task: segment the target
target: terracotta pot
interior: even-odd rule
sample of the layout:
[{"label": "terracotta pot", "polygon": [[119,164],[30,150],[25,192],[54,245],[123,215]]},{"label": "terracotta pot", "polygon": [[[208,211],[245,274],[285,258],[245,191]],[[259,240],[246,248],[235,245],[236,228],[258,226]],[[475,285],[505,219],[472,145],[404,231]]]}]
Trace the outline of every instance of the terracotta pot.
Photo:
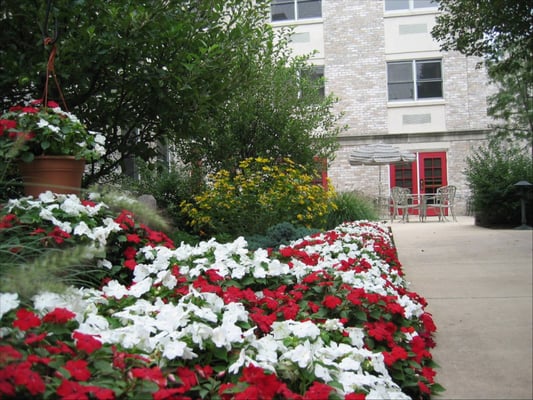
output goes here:
[{"label": "terracotta pot", "polygon": [[24,185],[24,191],[27,196],[37,197],[42,193],[48,190],[58,194],[80,194],[82,178],[84,172],[85,160],[81,160],[71,156],[38,156],[30,163],[20,162],[19,167],[22,177]]}]

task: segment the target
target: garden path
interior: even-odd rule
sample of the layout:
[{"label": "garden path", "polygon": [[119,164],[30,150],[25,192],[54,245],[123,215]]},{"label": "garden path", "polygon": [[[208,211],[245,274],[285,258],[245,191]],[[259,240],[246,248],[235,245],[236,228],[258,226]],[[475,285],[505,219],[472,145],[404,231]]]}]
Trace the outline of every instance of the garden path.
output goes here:
[{"label": "garden path", "polygon": [[458,222],[440,222],[436,221],[400,223],[390,224],[401,262],[411,289],[427,299],[429,304],[426,310],[433,315],[437,328],[435,339],[437,346],[432,350],[433,358],[441,366],[437,370],[436,381],[448,389],[441,395],[435,396],[435,400],[456,399],[533,399],[532,368],[533,359],[532,310],[533,231],[488,229],[475,226],[473,217],[458,217]]}]

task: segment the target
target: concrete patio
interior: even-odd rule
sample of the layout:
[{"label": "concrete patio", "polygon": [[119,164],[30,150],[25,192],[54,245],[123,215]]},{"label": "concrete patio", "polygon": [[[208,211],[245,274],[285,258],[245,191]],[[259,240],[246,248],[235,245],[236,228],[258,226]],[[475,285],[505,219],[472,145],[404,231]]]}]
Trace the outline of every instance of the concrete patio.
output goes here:
[{"label": "concrete patio", "polygon": [[532,351],[533,341],[532,309],[533,231],[507,229],[503,230],[488,229],[475,226],[473,217],[458,217],[458,222],[438,222],[435,217],[423,223],[414,218],[409,223],[395,222],[390,224],[401,262],[411,289],[427,299],[429,304],[427,309],[432,315],[437,326],[436,345],[432,352],[434,359],[440,366],[437,370],[436,381],[447,389],[442,395],[435,396],[435,400],[456,399],[533,399],[532,369],[533,359]]}]

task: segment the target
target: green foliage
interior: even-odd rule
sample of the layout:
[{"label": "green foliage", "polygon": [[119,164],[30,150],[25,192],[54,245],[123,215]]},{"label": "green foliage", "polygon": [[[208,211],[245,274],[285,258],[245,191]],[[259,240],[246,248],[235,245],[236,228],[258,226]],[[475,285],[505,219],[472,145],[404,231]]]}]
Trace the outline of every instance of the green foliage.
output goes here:
[{"label": "green foliage", "polygon": [[474,209],[476,213],[476,222],[480,225],[518,225],[520,221],[520,193],[513,185],[519,181],[526,180],[533,184],[533,170],[531,154],[516,146],[491,145],[480,148],[467,158],[467,166],[465,172],[468,184],[472,192],[472,200]]},{"label": "green foliage", "polygon": [[524,60],[530,58],[533,38],[533,26],[531,22],[531,3],[526,1],[490,0],[438,0],[440,14],[436,18],[437,25],[432,29],[432,36],[440,42],[441,48],[446,51],[456,50],[466,55],[480,56],[489,59],[496,59],[503,55],[508,59],[517,58]]},{"label": "green foliage", "polygon": [[327,228],[330,229],[344,222],[362,220],[377,220],[378,216],[377,212],[371,200],[363,195],[355,192],[338,192],[331,200],[335,206],[328,214],[327,219]]},{"label": "green foliage", "polygon": [[[124,267],[129,263],[134,263],[135,258],[124,257],[133,244],[140,246],[162,244],[173,247],[173,242],[162,232],[152,230],[147,224],[168,227],[156,213],[148,207],[124,195],[108,192],[102,194],[92,193],[92,196],[106,202],[98,204],[87,200],[81,200],[75,196],[57,195],[61,200],[61,205],[53,204],[54,195],[44,196],[44,200],[37,201],[26,198],[14,200],[0,206],[0,292],[13,289],[27,299],[40,290],[60,291],[68,285],[91,287],[99,287],[105,277],[111,277],[127,284],[131,283],[131,269]],[[135,219],[133,212],[128,210],[136,210]],[[101,267],[105,263],[108,268]]]},{"label": "green foliage", "polygon": [[524,140],[531,146],[533,142],[533,59],[530,58],[524,61],[519,59],[508,61],[516,65],[512,69],[516,72],[512,74],[507,74],[498,63],[488,63],[488,68],[489,76],[498,88],[498,92],[488,98],[489,107],[487,111],[489,115],[495,118],[496,122],[493,127],[495,132],[495,138],[504,140],[511,142],[518,140]]},{"label": "green foliage", "polygon": [[438,0],[440,14],[435,18],[437,23],[432,30],[432,35],[440,44],[442,51],[456,50],[465,55],[483,57],[486,63],[490,79],[498,88],[498,92],[490,97],[488,114],[496,119],[497,123],[495,127],[497,138],[510,140],[525,139],[531,144],[533,139],[532,67],[533,31],[531,2],[525,1],[490,0]]},{"label": "green foliage", "polygon": [[224,106],[209,115],[207,132],[204,136],[178,142],[175,149],[182,159],[188,162],[194,162],[200,159],[212,170],[235,170],[241,160],[251,157],[259,157],[279,159],[288,158],[301,165],[312,166],[316,157],[332,160],[338,147],[337,135],[346,128],[336,125],[342,114],[334,114],[331,109],[338,100],[332,95],[325,97],[321,94],[324,82],[313,75],[313,66],[309,65],[309,57],[294,57],[282,48],[273,47],[251,60],[249,68],[250,72],[249,82],[236,90]]},{"label": "green foliage", "polygon": [[210,177],[210,183],[205,191],[194,197],[194,202],[182,204],[183,210],[189,217],[191,227],[200,233],[208,236],[224,233],[232,237],[242,235],[263,234],[267,228],[282,222],[289,222],[295,225],[317,228],[324,228],[327,215],[332,206],[330,199],[334,193],[332,188],[327,190],[313,183],[313,175],[304,167],[287,159],[277,163],[273,159],[259,158],[247,158],[239,164],[239,169],[233,174],[226,170],[221,170]]},{"label": "green foliage", "polygon": [[203,176],[204,172],[202,168],[194,166],[186,166],[179,164],[172,164],[168,166],[163,162],[151,163],[145,162],[139,159],[135,162],[138,167],[138,179],[128,178],[123,179],[120,184],[123,189],[131,192],[138,196],[149,194],[155,198],[158,207],[169,221],[175,230],[186,231],[187,229],[186,223],[188,219],[183,213],[180,206],[182,202],[190,202],[194,194],[198,193],[204,189]]},{"label": "green foliage", "polygon": [[267,229],[265,235],[252,235],[245,238],[246,239],[250,250],[255,250],[259,248],[267,249],[268,248],[277,248],[281,245],[289,244],[290,242],[304,237],[320,231],[316,229],[312,229],[300,226],[295,226],[288,222],[282,222]]},{"label": "green foliage", "polygon": [[[90,129],[105,134],[107,155],[84,176],[86,186],[102,181],[132,158],[149,159],[157,155],[156,143],[176,144],[185,138],[192,138],[198,142],[193,148],[202,149],[205,136],[215,139],[214,147],[227,150],[250,123],[258,124],[274,110],[270,118],[276,120],[278,112],[283,123],[270,130],[273,125],[249,127],[263,139],[242,135],[246,144],[259,143],[270,134],[278,140],[292,131],[309,135],[312,128],[330,127],[330,115],[286,102],[278,102],[263,111],[269,96],[266,92],[260,103],[247,96],[255,90],[260,91],[267,82],[273,70],[285,71],[279,64],[273,65],[269,55],[287,50],[289,32],[277,41],[268,22],[270,0],[170,0],[166,1],[94,0],[55,0],[53,4],[47,35],[53,36],[54,18],[58,24],[59,35],[56,45],[55,70],[68,106]],[[47,1],[38,3],[12,0],[2,0],[0,4],[0,59],[0,110],[29,97],[38,98],[43,92],[44,77],[51,46],[43,46],[43,34]],[[54,85],[50,85],[50,98],[57,101],[59,96]],[[218,161],[223,160],[226,154],[217,152]],[[232,140],[225,141],[223,133],[230,135]],[[298,148],[310,145],[308,139]],[[294,111],[294,119],[285,120]],[[246,156],[263,154],[256,151]],[[189,159],[200,160],[192,154]],[[290,138],[290,147],[296,147]],[[279,142],[283,148],[287,142]],[[329,137],[330,133],[319,133]],[[313,121],[322,118],[326,121]]]}]

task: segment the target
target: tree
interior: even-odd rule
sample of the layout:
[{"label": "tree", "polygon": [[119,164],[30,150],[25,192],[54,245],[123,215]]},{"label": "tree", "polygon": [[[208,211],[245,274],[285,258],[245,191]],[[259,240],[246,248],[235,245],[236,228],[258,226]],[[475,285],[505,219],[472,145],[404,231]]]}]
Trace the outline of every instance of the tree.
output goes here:
[{"label": "tree", "polygon": [[240,86],[224,104],[220,109],[208,116],[208,134],[201,137],[180,141],[176,148],[178,154],[184,159],[191,162],[201,159],[209,170],[225,169],[234,172],[241,161],[250,157],[261,157],[278,159],[289,158],[299,164],[315,168],[317,158],[322,160],[333,159],[335,151],[338,147],[337,134],[345,128],[337,125],[340,114],[332,114],[331,109],[337,99],[332,95],[325,97],[321,92],[324,82],[313,75],[313,66],[308,63],[308,57],[294,57],[283,47],[267,47],[264,52],[257,55],[250,63],[251,76],[247,85]]},{"label": "tree", "polygon": [[532,138],[533,117],[532,104],[533,100],[532,75],[533,26],[532,22],[533,8],[530,1],[488,0],[439,0],[439,14],[436,19],[437,23],[432,31],[433,37],[440,42],[443,51],[456,50],[467,56],[479,56],[485,59],[488,73],[491,80],[499,89],[498,93],[490,98],[488,113],[497,120],[496,131],[501,137],[525,139],[531,144]]},{"label": "tree", "polygon": [[[1,0],[0,5],[0,74],[1,108],[4,109],[29,97],[38,98],[43,94],[46,66],[52,46],[43,46],[44,37],[54,38],[54,20],[59,28],[56,46],[55,70],[69,109],[83,120],[91,130],[105,133],[108,148],[104,163],[93,168],[87,183],[94,182],[108,176],[132,156],[147,160],[157,154],[157,147],[146,145],[167,141],[172,144],[188,137],[199,140],[212,133],[211,124],[219,110],[232,103],[235,93],[242,94],[250,81],[257,82],[257,54],[263,54],[265,47],[274,46],[271,27],[266,23],[270,1],[266,0],[156,0],[139,1],[121,0],[55,0],[47,24],[45,20],[48,2],[27,2],[16,0]],[[52,84],[49,97],[60,101],[57,89]]]}]

